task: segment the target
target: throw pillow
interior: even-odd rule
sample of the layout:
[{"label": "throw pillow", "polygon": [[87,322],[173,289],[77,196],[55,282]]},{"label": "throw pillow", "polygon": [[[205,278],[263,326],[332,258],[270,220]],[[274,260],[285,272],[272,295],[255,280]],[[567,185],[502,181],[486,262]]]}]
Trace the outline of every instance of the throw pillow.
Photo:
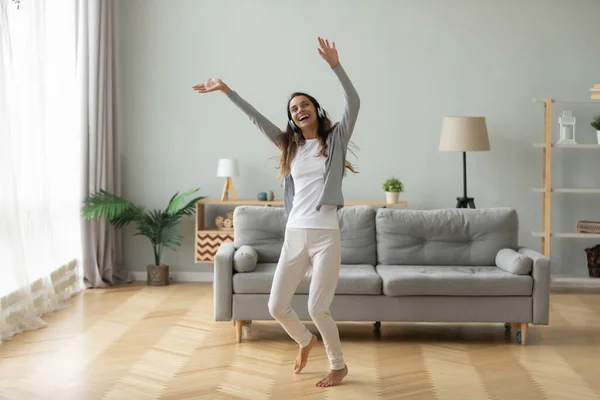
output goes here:
[{"label": "throw pillow", "polygon": [[233,265],[234,269],[238,272],[249,272],[254,270],[256,266],[258,258],[257,254],[255,249],[248,245],[244,245],[235,251],[233,259]]},{"label": "throw pillow", "polygon": [[509,272],[513,274],[522,275],[526,275],[531,273],[533,263],[532,259],[509,248],[505,248],[500,250],[497,254],[495,261],[497,266],[505,271]]}]

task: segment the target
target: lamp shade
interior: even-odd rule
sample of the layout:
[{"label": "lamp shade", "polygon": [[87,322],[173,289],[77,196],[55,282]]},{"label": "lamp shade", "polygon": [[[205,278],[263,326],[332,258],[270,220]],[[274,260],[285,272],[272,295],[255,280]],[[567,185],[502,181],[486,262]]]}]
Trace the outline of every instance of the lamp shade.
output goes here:
[{"label": "lamp shade", "polygon": [[444,117],[443,121],[439,147],[439,151],[458,152],[485,151],[490,151],[490,146],[485,117]]},{"label": "lamp shade", "polygon": [[238,164],[237,160],[229,159],[220,159],[218,163],[217,176],[220,177],[233,177],[238,176]]}]

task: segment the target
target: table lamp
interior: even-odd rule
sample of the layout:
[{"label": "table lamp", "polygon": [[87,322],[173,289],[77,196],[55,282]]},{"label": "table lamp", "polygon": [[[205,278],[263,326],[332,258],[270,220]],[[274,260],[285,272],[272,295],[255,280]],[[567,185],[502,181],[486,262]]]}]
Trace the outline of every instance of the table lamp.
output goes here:
[{"label": "table lamp", "polygon": [[221,201],[229,200],[229,192],[231,189],[232,196],[232,200],[237,200],[236,193],[232,183],[231,178],[232,177],[238,176],[238,165],[237,160],[229,159],[219,159],[218,165],[217,176],[226,178],[221,198]]},{"label": "table lamp", "polygon": [[489,151],[490,147],[485,117],[444,117],[439,147],[439,151],[450,152],[463,152],[463,197],[457,197],[456,208],[475,208],[474,198],[468,197],[467,192],[466,152],[477,151]]}]

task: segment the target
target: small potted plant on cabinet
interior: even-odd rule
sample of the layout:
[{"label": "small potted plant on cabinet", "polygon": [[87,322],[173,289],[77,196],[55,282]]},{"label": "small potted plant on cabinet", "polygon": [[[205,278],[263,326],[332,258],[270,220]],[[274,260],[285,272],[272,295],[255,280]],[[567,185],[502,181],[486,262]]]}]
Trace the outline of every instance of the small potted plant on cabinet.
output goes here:
[{"label": "small potted plant on cabinet", "polygon": [[591,125],[595,130],[596,128],[597,136],[597,141],[599,145],[600,143],[600,113],[593,118]]},{"label": "small potted plant on cabinet", "polygon": [[396,178],[392,177],[384,181],[382,186],[384,191],[386,195],[386,202],[389,204],[393,204],[398,203],[399,193],[404,191],[403,183]]},{"label": "small potted plant on cabinet", "polygon": [[177,193],[172,197],[164,210],[147,210],[142,206],[136,205],[121,197],[102,190],[92,194],[86,198],[81,212],[84,219],[104,219],[118,228],[122,227],[132,222],[136,224],[137,231],[135,235],[145,236],[150,240],[154,255],[154,264],[147,265],[147,284],[151,286],[161,286],[169,284],[169,266],[161,263],[162,254],[165,247],[175,250],[180,246],[182,237],[178,234],[176,230],[182,217],[192,215],[195,211],[195,203],[206,196],[196,197],[186,202],[185,198],[197,192],[197,188],[181,194]]}]

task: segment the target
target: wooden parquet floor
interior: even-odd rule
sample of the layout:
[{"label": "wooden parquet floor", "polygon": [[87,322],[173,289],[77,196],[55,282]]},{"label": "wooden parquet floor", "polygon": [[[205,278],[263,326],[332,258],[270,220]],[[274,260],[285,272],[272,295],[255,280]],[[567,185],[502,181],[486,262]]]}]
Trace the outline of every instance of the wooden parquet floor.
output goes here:
[{"label": "wooden parquet floor", "polygon": [[[376,334],[370,322],[338,323],[344,352],[350,373],[342,386],[318,389],[314,384],[328,368],[327,358],[321,341],[313,350],[308,365],[301,375],[292,375],[292,368],[297,347],[276,322],[256,321],[244,331],[244,342],[237,344],[234,324],[213,321],[212,285],[208,283],[180,283],[161,288],[136,284],[103,290],[88,290],[70,300],[70,307],[46,316],[48,328],[23,333],[0,345],[0,399],[169,399],[442,399],[600,399],[600,294],[553,293],[551,299],[551,323],[548,327],[531,326],[527,346],[516,345],[514,332],[506,333],[502,324],[404,324],[383,322],[380,334]],[[314,325],[306,324],[316,334]]]}]

